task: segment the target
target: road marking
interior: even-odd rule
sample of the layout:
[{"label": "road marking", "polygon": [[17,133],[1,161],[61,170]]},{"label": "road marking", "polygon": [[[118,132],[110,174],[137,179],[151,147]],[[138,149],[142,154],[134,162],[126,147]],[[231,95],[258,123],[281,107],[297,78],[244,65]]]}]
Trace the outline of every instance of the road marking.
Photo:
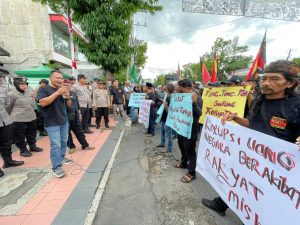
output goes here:
[{"label": "road marking", "polygon": [[125,132],[123,129],[122,131],[117,142],[112,154],[111,158],[106,168],[100,183],[98,187],[94,198],[91,206],[88,212],[87,216],[85,220],[84,225],[92,225],[93,222],[95,218],[98,208],[100,204],[101,199],[103,195],[105,187],[109,177],[114,162],[121,143],[123,136]]}]

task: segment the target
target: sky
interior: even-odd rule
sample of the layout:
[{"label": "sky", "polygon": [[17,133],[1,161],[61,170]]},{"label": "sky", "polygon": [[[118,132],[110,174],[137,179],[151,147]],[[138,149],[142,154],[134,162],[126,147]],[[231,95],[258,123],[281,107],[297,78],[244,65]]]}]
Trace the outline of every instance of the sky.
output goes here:
[{"label": "sky", "polygon": [[148,59],[147,63],[142,73],[143,79],[155,79],[157,75],[176,71],[179,63],[180,67],[188,63],[195,63],[199,62],[200,55],[210,51],[213,44],[217,37],[221,37],[225,39],[231,39],[238,37],[239,45],[248,45],[249,50],[246,54],[255,57],[262,41],[266,28],[267,30],[267,63],[279,59],[286,59],[290,49],[292,58],[296,57],[300,57],[300,22],[294,22],[278,20],[266,20],[268,19],[231,16],[213,15],[182,12],[182,4],[181,0],[160,0],[160,5],[163,5],[163,10],[153,15],[146,13],[140,13],[135,16],[135,24],[146,24],[146,27],[134,25],[134,33],[136,38],[147,41],[148,45],[148,49],[147,53]]}]

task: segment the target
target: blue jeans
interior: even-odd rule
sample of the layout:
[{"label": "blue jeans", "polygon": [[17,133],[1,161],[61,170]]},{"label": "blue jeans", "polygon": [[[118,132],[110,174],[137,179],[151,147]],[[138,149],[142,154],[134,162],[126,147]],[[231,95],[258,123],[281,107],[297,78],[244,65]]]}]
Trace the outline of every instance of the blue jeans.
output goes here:
[{"label": "blue jeans", "polygon": [[173,141],[172,132],[173,134],[172,129],[173,128],[168,127],[165,123],[165,122],[162,121],[161,123],[160,134],[160,144],[161,146],[165,146],[165,142],[167,138],[167,150],[168,152],[172,152]]},{"label": "blue jeans", "polygon": [[65,125],[56,126],[52,126],[46,127],[50,141],[50,148],[51,146],[50,154],[52,169],[54,170],[57,168],[62,166],[62,160],[64,157],[66,153],[68,137],[68,123],[63,124]]},{"label": "blue jeans", "polygon": [[132,123],[135,119],[135,110],[136,108],[132,106],[130,108],[130,117],[132,121]]}]

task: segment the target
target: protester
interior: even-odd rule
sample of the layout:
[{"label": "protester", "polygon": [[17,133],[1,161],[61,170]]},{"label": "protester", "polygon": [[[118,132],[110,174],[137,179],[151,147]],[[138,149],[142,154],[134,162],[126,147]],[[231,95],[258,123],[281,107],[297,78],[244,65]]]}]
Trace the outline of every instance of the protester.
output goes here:
[{"label": "protester", "polygon": [[57,70],[53,70],[50,75],[50,80],[51,84],[39,89],[37,96],[39,103],[42,108],[42,113],[44,117],[45,126],[49,136],[50,142],[50,155],[52,167],[53,175],[59,178],[64,176],[65,172],[62,167],[65,162],[69,163],[70,161],[64,158],[66,151],[67,147],[68,133],[68,118],[66,110],[65,98],[62,96],[68,93],[67,88],[62,86],[63,82],[63,77],[61,72]]},{"label": "protester", "polygon": [[154,88],[152,84],[153,83],[147,82],[146,85],[147,94],[145,98],[148,100],[152,100],[151,106],[150,107],[149,126],[147,131],[146,134],[147,137],[151,137],[155,136],[155,123],[158,107],[160,106],[161,102],[159,96],[154,93]]},{"label": "protester", "polygon": [[[247,118],[241,118],[237,116],[227,114],[222,118],[222,122],[228,121],[232,120],[241,125],[249,128],[272,136],[293,143],[300,142],[300,117],[299,113],[300,109],[300,96],[295,94],[294,90],[298,84],[297,75],[297,70],[299,69],[295,63],[285,60],[279,60],[271,63],[267,66],[261,78],[260,85],[260,89],[257,94],[256,98],[252,102],[250,111]],[[225,212],[228,207],[226,203],[219,197],[218,197],[213,200],[202,199],[202,203],[207,207],[215,211],[221,216],[225,216]],[[279,123],[275,121],[281,121]]]},{"label": "protester", "polygon": [[[13,136],[15,145],[20,149],[20,155],[24,157],[28,157],[32,156],[32,152],[40,152],[44,150],[36,146],[37,119],[36,114],[34,108],[35,103],[31,94],[28,90],[28,83],[26,78],[22,76],[14,77],[13,83],[16,89],[9,93],[10,100],[10,104],[9,108],[10,112],[10,117],[13,122]],[[29,151],[27,147],[27,143],[29,147]]]},{"label": "protester", "polygon": [[110,100],[108,92],[105,88],[105,82],[101,81],[98,81],[98,86],[93,92],[93,101],[92,105],[94,110],[95,108],[96,112],[96,129],[99,129],[100,127],[101,120],[102,116],[104,117],[105,127],[109,129],[109,125],[108,110],[110,106]]},{"label": "protester", "polygon": [[[4,84],[4,75],[0,74],[0,154],[4,162],[3,167],[4,168],[19,166],[24,164],[24,161],[17,161],[12,159],[12,155],[11,148],[13,141],[13,122],[8,114],[6,109],[10,104],[10,100],[7,94],[7,89]],[[0,167],[0,177],[4,176],[4,173]]]},{"label": "protester", "polygon": [[131,85],[129,81],[127,81],[125,82],[124,91],[126,103],[126,111],[128,116],[130,113],[130,107],[128,106],[130,97],[132,92],[133,92],[133,90],[130,85]]},{"label": "protester", "polygon": [[243,81],[242,78],[236,75],[233,75],[232,77],[225,81],[222,81],[221,84],[225,86],[236,86],[241,85],[242,81]]},{"label": "protester", "polygon": [[160,99],[164,99],[165,95],[166,95],[165,86],[163,85],[162,84],[159,88],[159,90],[157,92],[160,98]]},{"label": "protester", "polygon": [[[179,180],[184,183],[188,183],[196,178],[196,171],[195,173],[196,165],[196,143],[198,138],[199,128],[199,119],[202,113],[202,107],[199,107],[198,102],[198,96],[195,92],[192,97],[193,103],[192,102],[193,114],[193,121],[191,135],[191,140],[185,137],[178,134],[178,145],[180,149],[181,153],[181,161],[174,166],[177,168],[188,168],[188,172]],[[178,85],[177,92],[180,93],[193,93],[192,82],[186,79],[178,81]]]},{"label": "protester", "polygon": [[166,121],[167,119],[170,101],[171,95],[175,90],[175,86],[171,83],[169,83],[166,87],[167,94],[167,98],[166,99],[163,103],[164,105],[164,110],[161,119],[160,138],[160,144],[157,146],[155,147],[160,147],[164,148],[166,139],[167,139],[167,145],[166,150],[163,150],[162,153],[172,152],[173,144],[173,137],[172,132],[173,134],[172,128],[166,125]]},{"label": "protester", "polygon": [[78,83],[73,85],[71,88],[71,92],[72,90],[78,97],[80,106],[81,120],[82,127],[84,131],[84,133],[90,134],[94,132],[89,129],[89,121],[90,113],[89,109],[91,105],[91,102],[89,90],[87,88],[86,83],[86,79],[85,75],[81,74],[79,74],[77,80],[78,78]]},{"label": "protester", "polygon": [[[75,135],[82,147],[82,150],[91,150],[95,149],[95,147],[91,147],[86,140],[84,132],[81,126],[79,112],[80,109],[79,102],[78,98],[74,92],[70,91],[71,86],[71,82],[68,80],[64,80],[63,88],[64,87],[66,87],[67,91],[64,95],[66,103],[66,109],[68,117],[69,125],[69,133],[67,145],[69,149],[69,153],[72,154],[76,149],[76,147],[73,141],[72,135],[71,130]],[[65,164],[70,163],[71,163],[71,161],[65,158],[65,154],[63,157],[65,160]]]},{"label": "protester", "polygon": [[111,98],[110,101],[111,102],[110,105],[112,106],[114,115],[117,120],[117,111],[118,109],[123,119],[126,120],[127,118],[127,116],[124,110],[124,104],[126,104],[125,97],[123,89],[119,87],[118,80],[114,80],[110,89]]}]

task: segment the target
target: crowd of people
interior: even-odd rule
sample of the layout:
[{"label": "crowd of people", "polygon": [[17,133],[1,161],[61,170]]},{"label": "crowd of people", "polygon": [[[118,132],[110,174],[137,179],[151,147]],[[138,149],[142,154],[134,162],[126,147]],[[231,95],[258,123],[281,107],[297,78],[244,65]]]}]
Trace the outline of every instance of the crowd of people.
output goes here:
[{"label": "crowd of people", "polygon": [[[7,88],[4,84],[4,76],[0,74],[0,145],[1,155],[4,162],[3,168],[22,165],[24,161],[13,160],[11,154],[11,147],[13,142],[20,151],[20,155],[24,157],[31,157],[33,152],[40,152],[44,150],[36,145],[36,139],[37,133],[42,136],[48,135],[50,140],[50,157],[54,176],[62,178],[65,174],[62,165],[72,163],[72,160],[65,157],[68,147],[70,155],[76,150],[71,131],[75,135],[83,150],[92,150],[96,148],[88,143],[85,136],[92,133],[90,126],[100,130],[102,117],[104,121],[104,127],[109,129],[109,109],[111,108],[117,122],[120,116],[125,120],[136,120],[135,112],[137,108],[128,106],[129,100],[132,93],[146,93],[146,99],[153,100],[150,109],[149,126],[145,132],[147,137],[155,136],[157,112],[160,106],[165,105],[160,124],[160,142],[156,147],[161,149],[163,154],[171,153],[176,139],[181,153],[181,158],[174,166],[181,169],[187,169],[187,173],[179,180],[184,183],[188,183],[196,179],[196,164],[197,154],[196,147],[201,131],[201,125],[199,119],[202,113],[202,90],[197,87],[196,83],[186,79],[181,80],[175,85],[170,83],[157,89],[150,83],[140,86],[133,86],[127,81],[122,88],[117,80],[112,81],[112,85],[107,89],[105,82],[95,78],[92,83],[88,82],[85,75],[80,74],[77,78],[64,79],[60,71],[54,70],[49,77],[50,83],[43,78],[40,82],[40,86],[35,90],[29,87],[27,79],[20,76],[14,78],[14,88]],[[251,91],[247,98],[245,106],[245,113],[243,118],[230,114],[223,115],[222,123],[232,120],[241,125],[292,143],[300,144],[300,119],[299,66],[292,62],[285,60],[279,60],[270,63],[265,69],[259,79],[244,81],[238,76],[232,76],[228,81],[208,83],[207,88],[218,87],[242,86],[251,85]],[[180,135],[166,125],[171,97],[174,92],[181,93],[192,93],[192,105],[193,115],[192,134],[190,139]],[[223,216],[228,206],[219,196],[212,200],[202,199],[203,204]],[[273,118],[279,118],[284,122],[282,127],[273,126],[271,122]],[[91,121],[94,113],[96,118],[95,124]],[[0,177],[5,174],[0,168]]]}]

